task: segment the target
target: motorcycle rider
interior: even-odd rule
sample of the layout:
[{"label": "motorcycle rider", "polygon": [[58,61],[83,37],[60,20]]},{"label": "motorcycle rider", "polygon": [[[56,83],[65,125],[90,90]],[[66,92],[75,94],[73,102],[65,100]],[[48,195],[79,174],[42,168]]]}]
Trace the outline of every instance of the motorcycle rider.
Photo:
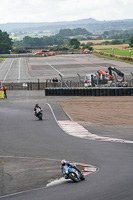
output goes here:
[{"label": "motorcycle rider", "polygon": [[41,108],[37,103],[34,108],[35,117],[36,116],[37,116],[42,109]]},{"label": "motorcycle rider", "polygon": [[4,98],[7,98],[7,93],[6,92],[7,88],[4,84],[4,87],[3,85],[1,89],[4,91]]},{"label": "motorcycle rider", "polygon": [[76,169],[81,175],[81,171],[79,169],[78,170],[76,166],[71,164],[65,160],[63,159],[61,162],[61,169],[63,173],[64,166],[65,166],[68,165],[66,166]]}]

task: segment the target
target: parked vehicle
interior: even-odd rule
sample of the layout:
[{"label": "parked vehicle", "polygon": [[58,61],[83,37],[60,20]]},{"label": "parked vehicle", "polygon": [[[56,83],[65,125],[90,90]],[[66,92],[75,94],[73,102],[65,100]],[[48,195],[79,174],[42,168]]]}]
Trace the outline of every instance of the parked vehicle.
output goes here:
[{"label": "parked vehicle", "polygon": [[96,85],[107,84],[109,80],[110,80],[108,76],[105,76],[104,71],[98,70],[97,73],[90,73],[85,75],[84,83],[84,87],[95,87]]},{"label": "parked vehicle", "polygon": [[[127,80],[126,82],[124,79],[124,73],[114,67],[110,66],[109,68],[108,66],[108,71],[99,70],[95,73],[90,73],[85,75],[84,83],[84,87],[93,87],[103,85],[113,86],[113,85],[117,87],[124,87],[128,86]],[[122,80],[118,80],[117,76],[122,78]]]},{"label": "parked vehicle", "polygon": [[124,73],[114,67],[111,66],[109,67],[108,68],[109,73],[112,77],[113,72],[115,72],[118,76],[122,77],[122,81],[124,82]]}]

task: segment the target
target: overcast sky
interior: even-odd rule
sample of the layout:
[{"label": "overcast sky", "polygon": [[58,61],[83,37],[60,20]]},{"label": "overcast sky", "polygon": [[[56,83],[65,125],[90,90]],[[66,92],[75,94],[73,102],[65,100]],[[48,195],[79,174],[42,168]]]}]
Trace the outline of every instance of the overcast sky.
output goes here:
[{"label": "overcast sky", "polygon": [[76,20],[80,19],[93,18],[97,20],[105,20],[128,19],[133,19],[133,0],[0,0],[0,23],[19,22],[45,22],[68,21]]}]

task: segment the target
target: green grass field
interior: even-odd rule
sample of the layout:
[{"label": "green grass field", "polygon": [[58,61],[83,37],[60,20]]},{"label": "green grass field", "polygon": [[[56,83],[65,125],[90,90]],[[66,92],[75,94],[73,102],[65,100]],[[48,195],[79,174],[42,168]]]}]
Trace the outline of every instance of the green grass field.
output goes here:
[{"label": "green grass field", "polygon": [[133,57],[133,48],[132,50],[126,49],[102,49],[104,50],[99,50],[104,53],[112,54],[120,56],[129,57]]},{"label": "green grass field", "polygon": [[3,58],[0,58],[0,64],[3,60]]}]

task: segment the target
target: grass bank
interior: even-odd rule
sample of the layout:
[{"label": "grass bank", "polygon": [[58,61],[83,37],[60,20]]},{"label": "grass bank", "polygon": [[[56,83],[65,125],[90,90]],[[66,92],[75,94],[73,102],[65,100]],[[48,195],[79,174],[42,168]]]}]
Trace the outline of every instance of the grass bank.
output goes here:
[{"label": "grass bank", "polygon": [[94,53],[92,54],[96,54],[94,55],[98,56],[110,59],[114,60],[128,63],[133,64],[133,57],[129,57],[117,55],[107,53],[103,52],[99,51],[101,50],[96,50],[92,52]]},{"label": "grass bank", "polygon": [[3,58],[0,58],[0,64],[3,60]]},{"label": "grass bank", "polygon": [[115,55],[127,57],[133,57],[133,49],[117,49],[113,48],[111,49],[106,49],[98,50],[101,52]]}]

